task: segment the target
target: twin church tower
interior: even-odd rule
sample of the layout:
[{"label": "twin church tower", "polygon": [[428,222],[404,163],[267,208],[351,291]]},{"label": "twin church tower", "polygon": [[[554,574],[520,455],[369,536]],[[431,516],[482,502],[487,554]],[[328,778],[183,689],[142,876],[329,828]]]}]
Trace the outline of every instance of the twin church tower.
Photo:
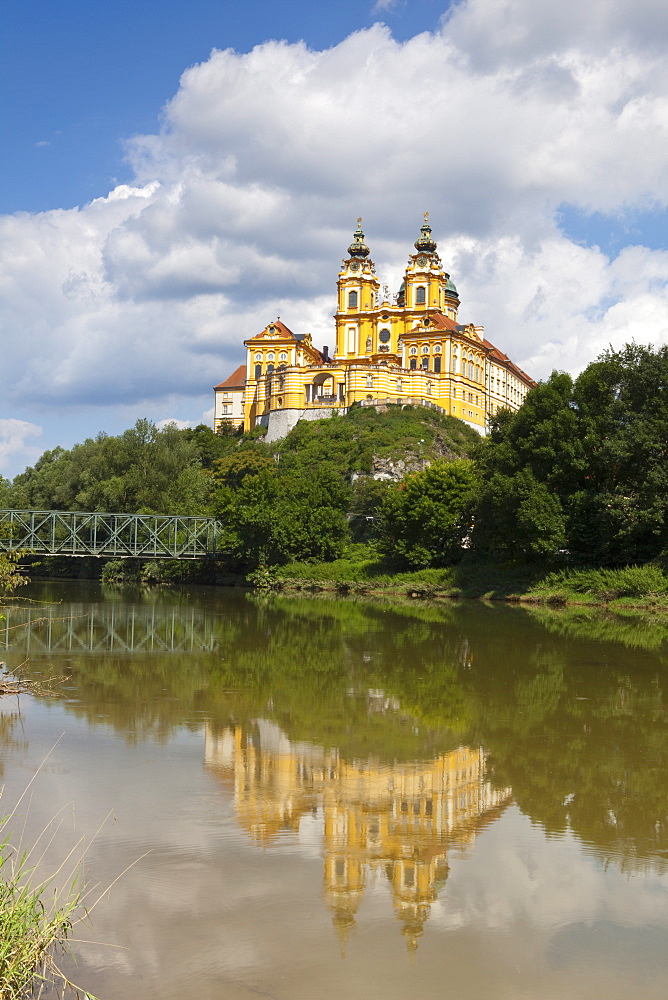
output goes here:
[{"label": "twin church tower", "polygon": [[319,419],[344,412],[352,405],[427,405],[459,418],[484,434],[488,419],[501,408],[518,409],[534,381],[484,337],[483,328],[458,322],[460,302],[455,285],[443,268],[426,213],[414,251],[409,257],[402,285],[395,295],[379,283],[360,222],[339,273],[334,353],[330,356],[328,347],[315,349],[310,334],[294,334],[279,318],[245,343],[248,362],[215,388],[214,430],[229,425],[249,431],[257,425],[268,426],[268,442],[285,436],[299,419]]}]

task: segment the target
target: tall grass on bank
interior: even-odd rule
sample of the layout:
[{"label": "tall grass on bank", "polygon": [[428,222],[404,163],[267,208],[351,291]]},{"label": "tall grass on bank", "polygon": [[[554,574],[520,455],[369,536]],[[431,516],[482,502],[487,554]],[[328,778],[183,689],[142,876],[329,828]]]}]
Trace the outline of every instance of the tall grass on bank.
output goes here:
[{"label": "tall grass on bank", "polygon": [[57,953],[64,953],[73,928],[85,915],[81,882],[82,861],[79,850],[81,842],[74,846],[53,873],[47,877],[43,876],[44,857],[58,828],[48,824],[29,849],[13,845],[9,829],[23,800],[40,770],[40,766],[11,812],[0,819],[0,1000],[24,1000],[29,997],[38,997],[54,988],[61,997],[66,991],[78,998],[94,999],[73,985],[60,970],[56,962]]},{"label": "tall grass on bank", "polygon": [[6,820],[0,820],[0,835],[6,834],[0,842],[0,1000],[15,1000],[29,996],[40,996],[46,986],[59,981],[62,986],[68,985],[56,967],[54,957],[57,950],[63,947],[71,931],[74,919],[81,902],[75,879],[63,891],[56,888],[53,879],[41,881],[27,854],[19,855],[11,848],[9,838],[5,831]]}]

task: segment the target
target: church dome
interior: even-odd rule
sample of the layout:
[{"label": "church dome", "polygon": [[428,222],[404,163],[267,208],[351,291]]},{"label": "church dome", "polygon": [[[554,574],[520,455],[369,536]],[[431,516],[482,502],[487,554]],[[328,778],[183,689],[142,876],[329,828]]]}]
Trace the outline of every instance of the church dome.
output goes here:
[{"label": "church dome", "polygon": [[358,227],[354,234],[354,240],[348,248],[348,252],[351,257],[358,258],[364,258],[368,256],[370,252],[369,248],[364,241],[364,234],[361,228],[362,219],[358,218]]},{"label": "church dome", "polygon": [[458,298],[458,293],[456,287],[454,283],[448,275],[448,277],[445,288],[445,294],[449,297],[454,298]]},{"label": "church dome", "polygon": [[437,245],[432,236],[432,231],[428,221],[428,213],[425,214],[424,222],[421,228],[421,235],[416,241],[414,245],[417,251],[420,252],[432,253],[436,251]]}]

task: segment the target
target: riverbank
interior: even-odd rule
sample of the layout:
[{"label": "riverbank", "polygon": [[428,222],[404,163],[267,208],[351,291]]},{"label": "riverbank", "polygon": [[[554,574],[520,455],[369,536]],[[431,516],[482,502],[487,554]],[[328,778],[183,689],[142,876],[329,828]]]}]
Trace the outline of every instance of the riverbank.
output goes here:
[{"label": "riverbank", "polygon": [[346,558],[327,563],[294,563],[253,574],[250,582],[259,589],[278,589],[297,592],[329,592],[335,594],[356,594],[372,597],[377,595],[430,600],[466,598],[534,604],[591,606],[595,607],[668,609],[668,574],[657,564],[606,569],[598,568],[546,568],[528,564],[509,563],[487,564],[465,560],[457,566],[394,573],[371,553],[367,546],[352,546]]}]

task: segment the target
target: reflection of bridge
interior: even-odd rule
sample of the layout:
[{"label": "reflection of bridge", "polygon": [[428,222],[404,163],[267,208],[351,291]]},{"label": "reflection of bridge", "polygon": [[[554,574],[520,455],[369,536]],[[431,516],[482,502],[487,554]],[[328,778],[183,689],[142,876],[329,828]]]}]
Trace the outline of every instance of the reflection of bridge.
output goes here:
[{"label": "reflection of bridge", "polygon": [[217,546],[218,523],[215,518],[133,514],[0,510],[0,551],[20,550],[47,555],[91,556],[112,558],[173,559],[195,559],[215,555]]},{"label": "reflection of bridge", "polygon": [[217,646],[214,616],[191,607],[187,609],[144,606],[69,603],[46,607],[40,611],[23,608],[2,608],[5,619],[0,626],[0,649],[14,648],[29,654],[52,653],[99,653],[212,652]]}]

